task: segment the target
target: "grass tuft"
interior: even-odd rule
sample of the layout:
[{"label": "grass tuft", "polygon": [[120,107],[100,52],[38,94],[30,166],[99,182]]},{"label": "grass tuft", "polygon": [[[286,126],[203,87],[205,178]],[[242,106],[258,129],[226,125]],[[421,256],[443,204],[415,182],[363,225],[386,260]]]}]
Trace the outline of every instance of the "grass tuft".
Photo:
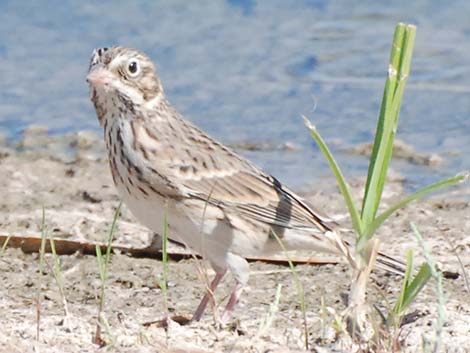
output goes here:
[{"label": "grass tuft", "polygon": [[435,291],[437,299],[438,317],[436,323],[436,332],[435,337],[432,339],[433,343],[423,337],[423,351],[429,351],[437,353],[441,351],[442,341],[442,334],[446,318],[445,305],[447,301],[447,297],[444,292],[443,285],[443,275],[441,271],[439,271],[437,265],[430,252],[415,224],[411,222],[411,227],[415,236],[423,251],[427,266],[429,271],[429,275],[436,281]]},{"label": "grass tuft", "polygon": [[403,286],[398,299],[393,309],[389,314],[388,323],[393,325],[396,327],[400,327],[404,314],[414,300],[427,282],[431,276],[431,270],[428,263],[423,263],[420,268],[417,274],[412,279],[412,274],[414,273],[413,258],[413,252],[410,248],[407,253],[407,267],[403,282]]},{"label": "grass tuft", "polygon": [[47,227],[45,223],[45,210],[44,205],[42,209],[41,230],[41,241],[39,255],[39,266],[37,287],[36,304],[36,340],[38,340],[39,342],[40,334],[41,306],[41,297],[42,283],[42,279],[45,273],[45,252],[47,233]]},{"label": "grass tuft", "polygon": [[304,330],[305,344],[305,348],[308,352],[309,348],[308,337],[308,329],[306,315],[305,292],[302,284],[295,268],[295,266],[292,261],[286,248],[277,234],[271,229],[272,234],[276,239],[280,246],[288,262],[290,270],[292,274],[296,289],[297,294],[300,304],[302,314]]},{"label": "grass tuft", "polygon": [[108,272],[111,255],[112,243],[121,209],[122,201],[121,201],[118,206],[114,215],[111,227],[108,235],[106,251],[105,255],[103,256],[100,245],[97,244],[95,248],[97,259],[101,283],[100,290],[100,294],[99,298],[98,307],[97,324],[95,334],[93,338],[93,343],[103,347],[106,343],[102,337],[101,331],[102,325],[107,329],[108,335],[110,332],[109,325],[103,313],[105,300],[105,289],[106,283],[108,276]]},{"label": "grass tuft", "polygon": [[[396,27],[390,54],[388,74],[386,80],[367,177],[361,210],[357,208],[348,185],[338,164],[321,136],[313,124],[304,116],[305,123],[312,136],[329,163],[348,209],[353,227],[356,234],[355,254],[349,304],[349,313],[353,323],[350,327],[364,328],[367,323],[364,314],[366,288],[370,272],[374,264],[378,246],[374,238],[377,230],[395,211],[407,205],[413,201],[441,188],[456,184],[469,178],[468,173],[463,173],[427,186],[410,195],[378,214],[379,207],[385,184],[387,172],[392,155],[394,140],[398,125],[399,113],[405,86],[410,70],[412,53],[416,34],[416,26],[399,23]],[[431,276],[427,264],[422,265],[417,275],[412,280],[411,276],[413,266],[412,253],[408,254],[408,267],[401,296],[390,317],[400,316],[416,297]]]},{"label": "grass tuft", "polygon": [[51,271],[54,275],[54,277],[58,286],[64,312],[65,317],[64,322],[66,322],[69,317],[69,313],[68,306],[65,294],[63,274],[62,273],[60,261],[56,251],[54,239],[53,239],[52,234],[49,239],[50,243],[51,250],[53,255],[53,262],[54,264]]},{"label": "grass tuft", "polygon": [[261,323],[257,333],[256,338],[262,337],[268,333],[270,328],[271,328],[274,321],[276,315],[279,311],[279,304],[281,296],[282,286],[280,282],[277,287],[276,293],[274,301],[270,304],[270,309],[268,314],[264,320]]}]

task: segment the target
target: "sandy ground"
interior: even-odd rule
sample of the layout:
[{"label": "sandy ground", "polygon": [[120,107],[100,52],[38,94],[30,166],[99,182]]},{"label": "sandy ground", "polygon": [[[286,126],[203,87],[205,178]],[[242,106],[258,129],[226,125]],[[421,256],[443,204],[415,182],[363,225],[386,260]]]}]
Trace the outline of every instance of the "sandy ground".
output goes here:
[{"label": "sandy ground", "polygon": [[[145,326],[146,322],[164,318],[166,313],[165,299],[157,280],[163,270],[159,261],[114,254],[106,286],[104,315],[108,323],[103,335],[107,344],[99,350],[110,352],[165,352],[167,347],[174,351],[237,352],[284,352],[304,351],[303,321],[293,276],[286,267],[263,263],[252,263],[249,285],[236,311],[237,322],[229,328],[219,328],[210,309],[201,322],[183,326],[171,321],[167,330],[157,325]],[[101,142],[93,134],[85,133],[51,138],[41,129],[32,127],[18,145],[8,146],[3,142],[0,148],[0,234],[39,236],[42,208],[44,204],[48,228],[54,237],[92,242],[105,242],[118,200],[111,181]],[[64,279],[66,298],[70,315],[64,320],[64,312],[58,286],[50,270],[40,277],[38,254],[27,254],[18,249],[8,247],[0,258],[0,352],[94,352],[100,348],[91,342],[96,326],[100,280],[97,262],[94,256],[78,254],[60,257]],[[470,192],[467,184],[413,204],[397,213],[381,229],[381,250],[402,259],[407,249],[413,248],[420,262],[421,251],[410,231],[409,221],[417,223],[435,259],[447,270],[459,272],[459,279],[444,281],[447,295],[446,321],[442,335],[443,352],[470,352],[470,295],[463,276],[464,270],[470,273]],[[334,312],[340,313],[346,308],[342,297],[348,293],[349,274],[346,264],[317,266],[298,266],[297,270],[306,295],[309,350],[320,352],[349,352],[353,350],[343,335],[336,335],[333,326]],[[169,263],[167,307],[170,314],[190,317],[204,291],[204,286],[196,271],[198,264],[194,259]],[[434,283],[430,282],[411,309],[421,312],[423,317],[402,329],[403,349],[408,352],[422,352],[422,337],[434,338],[437,308]],[[328,214],[345,215],[345,210],[332,179],[316,181],[302,194]],[[369,294],[369,300],[383,310],[394,304],[401,282],[401,278],[378,271],[373,274]],[[137,223],[128,210],[124,208],[114,243],[141,248],[148,245],[151,235],[149,231]],[[405,180],[395,175],[385,192],[385,205],[401,196]],[[261,324],[270,314],[270,304],[274,301],[278,284],[282,284],[278,310],[271,314],[272,323],[266,330]],[[216,294],[217,302],[224,302],[233,282],[228,276]],[[38,294],[41,302],[40,336],[36,339]],[[360,194],[363,184],[361,180],[352,180],[351,185],[356,196]],[[321,297],[330,311],[322,315]],[[457,253],[463,263],[463,268],[458,263]]]}]

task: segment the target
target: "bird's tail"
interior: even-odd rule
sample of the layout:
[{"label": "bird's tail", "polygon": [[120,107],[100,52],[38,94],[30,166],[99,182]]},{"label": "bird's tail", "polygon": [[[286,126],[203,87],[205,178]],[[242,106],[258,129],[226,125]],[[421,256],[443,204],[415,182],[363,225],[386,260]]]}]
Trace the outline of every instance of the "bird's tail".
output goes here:
[{"label": "bird's tail", "polygon": [[397,259],[385,254],[381,252],[379,252],[376,261],[376,266],[388,272],[404,276],[406,271],[406,264],[403,262]]}]

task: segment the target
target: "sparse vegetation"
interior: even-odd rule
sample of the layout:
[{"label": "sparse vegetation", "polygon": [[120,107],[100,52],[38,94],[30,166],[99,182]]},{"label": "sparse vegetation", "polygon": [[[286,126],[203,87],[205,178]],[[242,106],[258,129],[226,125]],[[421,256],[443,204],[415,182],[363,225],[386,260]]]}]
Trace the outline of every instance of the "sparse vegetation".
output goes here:
[{"label": "sparse vegetation", "polygon": [[[97,324],[95,334],[93,338],[93,342],[98,345],[102,346],[106,343],[102,337],[102,327],[109,328],[108,322],[103,312],[105,301],[105,290],[111,256],[112,242],[116,229],[119,216],[121,210],[122,202],[120,202],[115,212],[108,236],[105,256],[103,256],[100,244],[95,247],[101,283],[99,297],[98,305]],[[108,333],[111,333],[108,328]]]},{"label": "sparse vegetation", "polygon": [[67,321],[70,316],[69,313],[68,306],[65,294],[63,274],[62,271],[59,257],[57,254],[54,240],[51,234],[49,240],[53,258],[53,267],[47,263],[50,271],[54,274],[54,277],[58,286],[63,307],[64,311],[64,322],[68,322]]},{"label": "sparse vegetation", "polygon": [[300,280],[294,265],[290,257],[288,252],[279,236],[273,231],[272,232],[273,236],[275,237],[281,248],[288,261],[289,266],[296,289],[296,291],[300,305],[301,313],[302,311],[304,337],[305,349],[307,350],[309,349],[308,334],[308,329],[306,313],[305,292],[301,281]]},{"label": "sparse vegetation", "polygon": [[36,340],[39,340],[40,336],[41,309],[41,300],[42,282],[44,274],[45,266],[45,251],[47,235],[47,229],[45,221],[45,210],[43,206],[42,210],[41,229],[41,242],[39,254],[39,267],[37,283],[36,304]]},{"label": "sparse vegetation", "polygon": [[258,332],[256,336],[257,338],[261,337],[265,335],[269,335],[269,330],[272,326],[279,310],[279,304],[281,296],[283,286],[280,282],[277,286],[275,297],[274,301],[269,305],[269,311],[267,315],[264,320],[262,320],[259,327]]},{"label": "sparse vegetation", "polygon": [[[440,188],[452,185],[465,180],[466,175],[459,175],[430,185],[418,191],[389,207],[378,216],[378,211],[382,194],[386,181],[387,171],[392,155],[394,138],[397,130],[399,113],[403,94],[406,81],[409,75],[410,65],[416,30],[416,26],[399,23],[396,28],[391,51],[389,67],[377,127],[362,204],[360,212],[356,206],[348,185],[339,167],[324,141],[312,123],[304,117],[308,129],[328,161],[333,171],[349,212],[356,238],[352,280],[349,298],[349,306],[346,318],[350,334],[354,337],[359,336],[363,339],[368,340],[364,334],[366,327],[371,327],[368,315],[366,301],[366,289],[370,273],[374,265],[378,250],[378,240],[375,236],[376,230],[397,210],[415,200]],[[430,277],[432,271],[426,263],[422,265],[417,275],[413,276],[413,254],[408,252],[408,265],[401,294],[393,310],[388,317],[395,324],[399,321],[405,311],[413,301]]]},{"label": "sparse vegetation", "polygon": [[436,328],[436,332],[434,339],[430,340],[423,337],[423,351],[437,353],[441,351],[442,341],[442,334],[446,316],[445,311],[445,304],[447,300],[446,294],[444,293],[443,282],[443,273],[438,269],[437,265],[419,231],[414,223],[411,223],[411,227],[415,236],[423,251],[424,257],[425,257],[429,274],[436,282],[435,292],[437,300],[437,304],[438,310],[437,309],[438,316],[435,324]]}]

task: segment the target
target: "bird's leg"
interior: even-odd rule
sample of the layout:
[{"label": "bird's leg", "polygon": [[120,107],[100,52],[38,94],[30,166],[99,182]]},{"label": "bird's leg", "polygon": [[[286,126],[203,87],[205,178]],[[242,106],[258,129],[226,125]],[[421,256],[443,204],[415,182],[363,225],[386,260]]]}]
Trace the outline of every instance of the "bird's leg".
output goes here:
[{"label": "bird's leg", "polygon": [[220,282],[224,276],[226,272],[226,270],[224,270],[220,272],[216,272],[216,274],[214,278],[207,289],[207,291],[196,310],[191,320],[192,321],[199,321],[201,318],[210,299],[214,298],[214,292]]},{"label": "bird's leg", "polygon": [[245,286],[247,284],[249,277],[249,266],[247,261],[243,257],[236,255],[232,253],[228,253],[226,258],[228,266],[232,273],[236,282],[235,288],[233,290],[231,294],[225,309],[222,315],[220,320],[222,324],[227,324],[231,320],[234,307],[238,302]]},{"label": "bird's leg", "polygon": [[227,324],[232,318],[233,310],[239,299],[243,291],[244,285],[243,283],[237,282],[235,287],[230,296],[229,300],[223,313],[220,320],[222,324]]}]

